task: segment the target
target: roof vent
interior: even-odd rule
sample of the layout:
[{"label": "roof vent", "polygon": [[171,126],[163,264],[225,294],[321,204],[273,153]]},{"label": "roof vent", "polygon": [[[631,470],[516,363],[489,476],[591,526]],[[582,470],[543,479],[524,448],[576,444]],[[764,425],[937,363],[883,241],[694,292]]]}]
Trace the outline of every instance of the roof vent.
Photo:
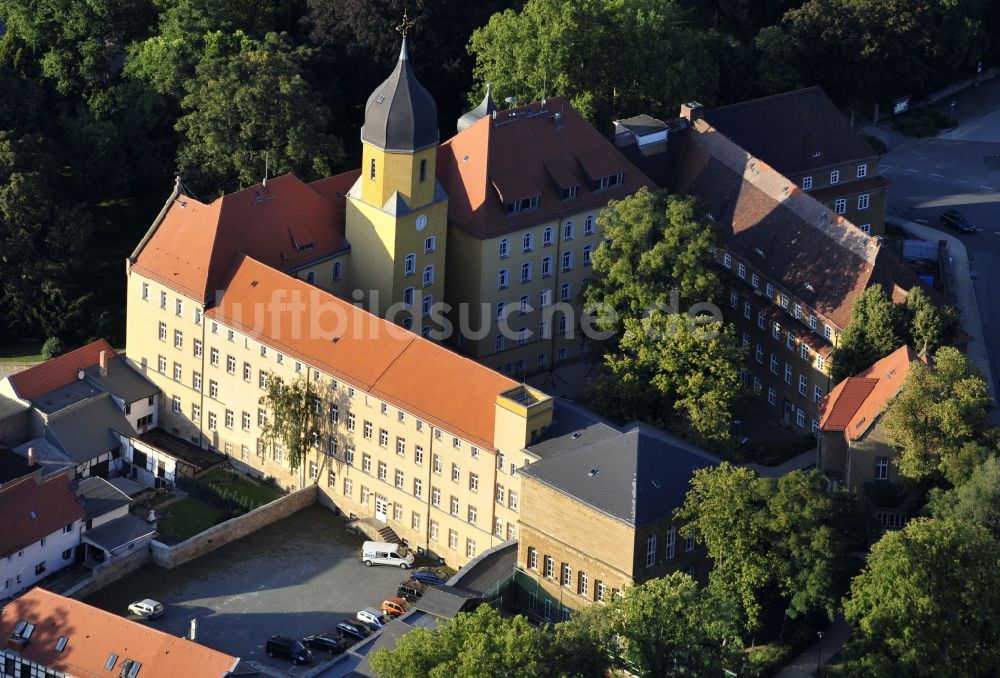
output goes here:
[{"label": "roof vent", "polygon": [[37,519],[37,513],[33,510],[31,511],[30,512],[30,517],[33,519]]},{"label": "roof vent", "polygon": [[662,485],[661,484],[658,480],[654,479],[651,482],[651,483],[655,489],[661,489]]},{"label": "roof vent", "polygon": [[563,118],[561,112],[555,112],[553,120],[554,120],[554,124],[557,129],[562,128],[563,124]]},{"label": "roof vent", "polygon": [[815,151],[812,155],[813,158],[817,158],[821,156],[821,151]]},{"label": "roof vent", "polygon": [[259,281],[257,280],[252,280],[250,284],[251,287],[256,287],[259,283]]},{"label": "roof vent", "polygon": [[592,468],[588,473],[588,477],[595,477],[599,472],[599,470],[595,468]]},{"label": "roof vent", "polygon": [[579,431],[572,433],[572,439],[577,439],[582,436],[582,432]]},{"label": "roof vent", "polygon": [[756,247],[752,249],[755,253],[762,257],[766,256],[765,255],[762,249],[758,247]]}]

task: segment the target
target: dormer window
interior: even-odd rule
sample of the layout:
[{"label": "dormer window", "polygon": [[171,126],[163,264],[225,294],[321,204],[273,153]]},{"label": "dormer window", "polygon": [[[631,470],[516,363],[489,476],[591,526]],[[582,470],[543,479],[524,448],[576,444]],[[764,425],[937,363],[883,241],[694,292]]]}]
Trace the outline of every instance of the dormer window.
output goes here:
[{"label": "dormer window", "polygon": [[602,177],[593,181],[593,190],[596,191],[603,190],[622,184],[624,181],[624,172],[620,172]]},{"label": "dormer window", "polygon": [[511,202],[506,202],[506,214],[511,215],[522,213],[538,207],[540,202],[540,196],[534,196],[530,198],[526,198]]},{"label": "dormer window", "polygon": [[564,189],[561,194],[561,200],[566,200],[575,199],[578,194],[578,186],[572,186],[571,187]]}]

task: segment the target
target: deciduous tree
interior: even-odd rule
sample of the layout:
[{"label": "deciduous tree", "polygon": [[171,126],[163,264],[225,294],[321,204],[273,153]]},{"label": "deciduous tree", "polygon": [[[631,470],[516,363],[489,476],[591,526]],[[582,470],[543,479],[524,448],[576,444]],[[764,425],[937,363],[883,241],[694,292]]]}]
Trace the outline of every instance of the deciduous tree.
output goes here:
[{"label": "deciduous tree", "polygon": [[919,361],[913,364],[899,393],[889,404],[882,423],[890,442],[902,451],[898,463],[902,475],[915,480],[946,474],[966,443],[982,441],[990,432],[989,410],[992,401],[985,381],[964,355],[954,348],[944,347],[935,352],[931,368]]},{"label": "deciduous tree", "polygon": [[961,520],[982,526],[990,531],[995,538],[1000,538],[1000,460],[995,456],[991,456],[981,463],[963,483],[950,490],[933,489],[929,506],[931,514],[936,518]]},{"label": "deciduous tree", "polygon": [[873,546],[865,569],[852,583],[850,596],[845,602],[845,615],[852,626],[854,637],[849,649],[858,659],[861,675],[882,676],[994,676],[1000,668],[1000,587],[996,586],[996,573],[1000,564],[1000,547],[985,528],[962,521],[920,518],[912,521],[901,531],[888,533]]},{"label": "deciduous tree", "polygon": [[261,429],[261,440],[269,446],[280,445],[287,456],[289,465],[293,472],[301,467],[309,450],[315,446],[321,435],[321,425],[318,414],[321,408],[316,394],[306,379],[300,378],[286,384],[282,378],[273,374],[267,374],[267,391],[260,398],[260,403],[266,410],[265,422]]}]

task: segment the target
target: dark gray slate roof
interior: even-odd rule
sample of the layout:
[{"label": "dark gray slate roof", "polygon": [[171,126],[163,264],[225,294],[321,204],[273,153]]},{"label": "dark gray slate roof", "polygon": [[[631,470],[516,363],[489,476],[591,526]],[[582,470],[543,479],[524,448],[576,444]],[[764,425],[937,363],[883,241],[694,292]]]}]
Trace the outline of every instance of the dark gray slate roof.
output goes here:
[{"label": "dark gray slate roof", "polygon": [[131,504],[130,497],[101,477],[91,477],[80,481],[77,487],[77,495],[82,501],[87,519],[95,518],[110,512],[122,506]]},{"label": "dark gray slate roof", "polygon": [[110,552],[114,551],[136,540],[146,537],[150,537],[157,531],[149,523],[136,516],[130,514],[111,521],[91,530],[84,532],[82,536],[83,540],[98,546]]},{"label": "dark gray slate roof", "polygon": [[439,617],[450,618],[461,612],[470,611],[484,601],[480,592],[452,586],[443,586],[431,589],[415,604],[416,609]]},{"label": "dark gray slate roof", "polygon": [[121,444],[111,431],[116,431],[124,435],[135,436],[136,433],[109,394],[103,394],[67,411],[52,417],[47,424],[47,438],[51,439],[77,463],[82,463],[109,450],[116,448]]},{"label": "dark gray slate roof", "polygon": [[850,124],[820,87],[815,86],[705,111],[705,119],[716,129],[753,155],[772,166],[786,176],[793,175],[853,160],[873,157],[877,154]]},{"label": "dark gray slate roof", "polygon": [[597,440],[619,435],[620,431],[590,411],[566,399],[556,398],[554,402],[553,421],[527,449],[542,458],[557,455]]},{"label": "dark gray slate roof", "polygon": [[128,365],[124,357],[119,355],[108,361],[107,375],[101,376],[99,365],[91,366],[85,370],[87,377],[101,387],[129,404],[158,394],[159,390],[152,382]]},{"label": "dark gray slate roof", "polygon": [[408,56],[406,38],[404,37],[398,62],[392,73],[370,96],[365,106],[365,120],[361,134],[362,140],[384,150],[390,151],[413,152],[438,143],[437,112],[436,104],[432,96],[417,79]]},{"label": "dark gray slate roof", "polygon": [[19,455],[27,460],[29,449],[34,448],[36,465],[41,467],[44,478],[74,467],[78,464],[64,452],[51,442],[43,438],[34,438],[18,446],[13,450]]},{"label": "dark gray slate roof", "polygon": [[467,128],[479,120],[492,115],[497,109],[492,97],[492,84],[487,84],[486,94],[481,103],[475,108],[467,112],[460,117],[457,122],[457,131],[460,132]]},{"label": "dark gray slate roof", "polygon": [[227,460],[224,454],[204,449],[184,439],[174,435],[163,429],[156,428],[140,436],[139,441],[171,456],[175,459],[195,467],[196,471],[202,471]]},{"label": "dark gray slate roof", "polygon": [[682,504],[695,469],[718,464],[718,459],[691,445],[648,426],[639,425],[624,433],[585,442],[573,449],[547,458],[523,468],[519,472],[580,501],[603,513],[636,527],[667,517]]},{"label": "dark gray slate roof", "polygon": [[18,454],[12,450],[0,444],[0,485],[28,475],[41,467],[37,464],[29,465],[26,458]]}]

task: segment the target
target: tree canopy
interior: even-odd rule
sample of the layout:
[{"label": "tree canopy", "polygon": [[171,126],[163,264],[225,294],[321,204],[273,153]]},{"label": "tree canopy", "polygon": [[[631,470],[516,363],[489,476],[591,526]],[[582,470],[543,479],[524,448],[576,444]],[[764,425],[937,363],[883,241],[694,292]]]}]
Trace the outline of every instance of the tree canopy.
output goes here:
[{"label": "tree canopy", "polygon": [[[514,96],[524,102],[556,94],[564,97],[599,128],[609,128],[613,119],[646,111],[662,116],[675,115],[681,103],[694,98],[706,103],[715,102],[718,85],[718,73],[705,34],[688,27],[684,11],[672,0],[528,0],[520,10],[510,9],[493,15],[485,26],[473,32],[468,48],[476,61],[473,72],[480,92],[490,82],[501,96]],[[608,49],[611,44],[627,47],[623,49]]]},{"label": "tree canopy", "polygon": [[995,583],[997,569],[1000,564],[1000,547],[984,527],[961,521],[920,518],[912,521],[901,531],[887,533],[872,547],[865,570],[852,582],[850,595],[844,604],[845,616],[852,626],[854,637],[848,648],[864,675],[929,677],[942,675],[975,676],[995,675],[1000,668],[1000,590]]},{"label": "tree canopy", "polygon": [[708,583],[719,596],[738,604],[745,629],[751,631],[759,626],[766,608],[783,610],[786,617],[795,618],[822,611],[831,619],[851,573],[850,551],[863,545],[865,524],[856,495],[848,491],[828,492],[825,476],[818,472],[795,471],[777,479],[759,478],[752,470],[725,464],[696,471],[682,508],[675,515],[686,523],[681,534],[693,534],[705,546],[713,564]]},{"label": "tree canopy", "polygon": [[986,382],[963,354],[952,347],[942,347],[934,354],[932,366],[914,362],[900,391],[888,405],[882,422],[890,443],[902,451],[897,464],[903,476],[916,480],[940,476],[954,476],[957,469],[962,468],[962,451],[965,444],[983,441],[991,433],[989,410],[992,402]]},{"label": "tree canopy", "polygon": [[287,456],[290,469],[294,471],[301,466],[309,450],[318,443],[321,433],[321,426],[319,414],[321,406],[317,395],[306,379],[300,378],[286,384],[282,378],[270,373],[266,375],[267,387],[265,394],[260,397],[259,402],[265,408],[266,416],[264,424],[261,428],[261,441],[270,446],[279,445]]},{"label": "tree canopy", "polygon": [[935,518],[961,520],[982,526],[990,531],[995,538],[1000,538],[1000,460],[995,456],[990,456],[982,464],[975,468],[966,480],[956,487],[948,490],[936,489],[932,495],[929,505],[930,511]]}]

